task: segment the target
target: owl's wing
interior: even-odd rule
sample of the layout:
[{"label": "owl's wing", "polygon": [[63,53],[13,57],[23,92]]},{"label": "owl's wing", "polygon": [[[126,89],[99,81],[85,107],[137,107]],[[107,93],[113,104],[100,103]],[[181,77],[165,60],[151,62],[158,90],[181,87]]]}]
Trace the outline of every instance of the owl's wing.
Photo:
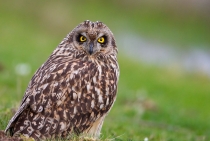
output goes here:
[{"label": "owl's wing", "polygon": [[40,112],[40,110],[43,110],[43,106],[47,106],[43,104],[48,104],[45,102],[52,101],[57,101],[61,99],[64,94],[68,91],[67,86],[65,81],[68,81],[66,80],[70,75],[71,74],[75,72],[71,70],[72,68],[72,63],[75,65],[77,60],[74,60],[74,62],[71,62],[72,59],[67,56],[55,56],[51,55],[49,59],[37,70],[35,74],[32,78],[29,84],[21,103],[19,108],[15,114],[11,119],[8,124],[5,130],[6,133],[8,129],[12,127],[16,120],[24,110],[30,106],[30,108],[36,112]]}]

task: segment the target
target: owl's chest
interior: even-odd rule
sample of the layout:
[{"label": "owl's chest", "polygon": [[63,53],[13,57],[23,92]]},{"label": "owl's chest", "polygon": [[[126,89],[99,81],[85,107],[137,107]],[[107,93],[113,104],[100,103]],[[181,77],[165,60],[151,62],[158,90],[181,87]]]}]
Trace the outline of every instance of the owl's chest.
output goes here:
[{"label": "owl's chest", "polygon": [[70,81],[70,85],[74,91],[79,92],[96,94],[101,95],[99,94],[107,95],[111,93],[117,86],[118,76],[118,72],[117,67],[114,67],[110,65],[102,65],[91,63],[90,64],[82,66],[82,67],[77,69],[77,70],[72,71],[70,75],[69,74]]}]

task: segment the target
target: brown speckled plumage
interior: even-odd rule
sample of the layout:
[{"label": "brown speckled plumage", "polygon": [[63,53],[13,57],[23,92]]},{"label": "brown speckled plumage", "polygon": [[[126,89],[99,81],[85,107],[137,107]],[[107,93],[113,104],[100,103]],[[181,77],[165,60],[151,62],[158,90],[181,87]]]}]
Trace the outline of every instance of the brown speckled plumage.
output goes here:
[{"label": "brown speckled plumage", "polygon": [[[65,137],[69,134],[76,132],[77,134],[82,133],[86,133],[96,138],[99,137],[101,128],[105,117],[113,105],[116,98],[117,89],[117,85],[119,77],[119,68],[117,60],[117,49],[114,37],[108,27],[101,22],[97,22],[85,21],[77,26],[73,31],[69,33],[53,52],[46,62],[36,71],[30,82],[23,98],[20,106],[16,113],[9,122],[5,131],[10,131],[11,135],[16,136],[20,134],[31,137],[37,140],[41,139],[59,137]],[[98,40],[102,36],[105,40],[102,44]],[[79,38],[85,36],[85,41],[81,42]]]}]

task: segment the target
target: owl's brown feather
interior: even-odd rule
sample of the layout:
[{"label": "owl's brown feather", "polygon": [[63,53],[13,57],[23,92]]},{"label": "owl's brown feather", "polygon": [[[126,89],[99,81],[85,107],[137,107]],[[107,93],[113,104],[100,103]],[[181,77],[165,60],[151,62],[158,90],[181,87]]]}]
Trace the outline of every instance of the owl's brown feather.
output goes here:
[{"label": "owl's brown feather", "polygon": [[116,98],[118,78],[119,78],[119,68],[116,57],[117,51],[116,45],[108,48],[101,52],[97,52],[93,55],[87,54],[87,52],[79,47],[75,42],[74,34],[77,32],[78,28],[87,28],[87,32],[89,32],[89,28],[92,27],[92,32],[99,32],[102,28],[106,28],[107,32],[111,34],[109,38],[112,45],[115,41],[111,32],[102,22],[95,22],[85,21],[85,22],[76,27],[59,45],[45,63],[40,67],[32,78],[25,93],[20,107],[9,123],[5,131],[10,131],[12,135],[16,136],[20,134],[31,137],[37,140],[46,138],[65,137],[69,134],[75,132],[79,134],[85,132],[96,137],[99,136],[102,124],[105,117],[112,106]]}]

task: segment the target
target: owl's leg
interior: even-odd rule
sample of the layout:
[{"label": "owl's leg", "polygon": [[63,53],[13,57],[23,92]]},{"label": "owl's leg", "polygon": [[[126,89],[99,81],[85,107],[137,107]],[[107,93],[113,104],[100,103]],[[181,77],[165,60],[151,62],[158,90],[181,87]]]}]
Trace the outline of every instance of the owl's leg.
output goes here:
[{"label": "owl's leg", "polygon": [[100,133],[103,123],[104,119],[106,115],[105,115],[101,117],[96,120],[91,127],[84,131],[86,132],[83,133],[86,133],[90,136],[95,138],[99,138],[100,137]]}]

